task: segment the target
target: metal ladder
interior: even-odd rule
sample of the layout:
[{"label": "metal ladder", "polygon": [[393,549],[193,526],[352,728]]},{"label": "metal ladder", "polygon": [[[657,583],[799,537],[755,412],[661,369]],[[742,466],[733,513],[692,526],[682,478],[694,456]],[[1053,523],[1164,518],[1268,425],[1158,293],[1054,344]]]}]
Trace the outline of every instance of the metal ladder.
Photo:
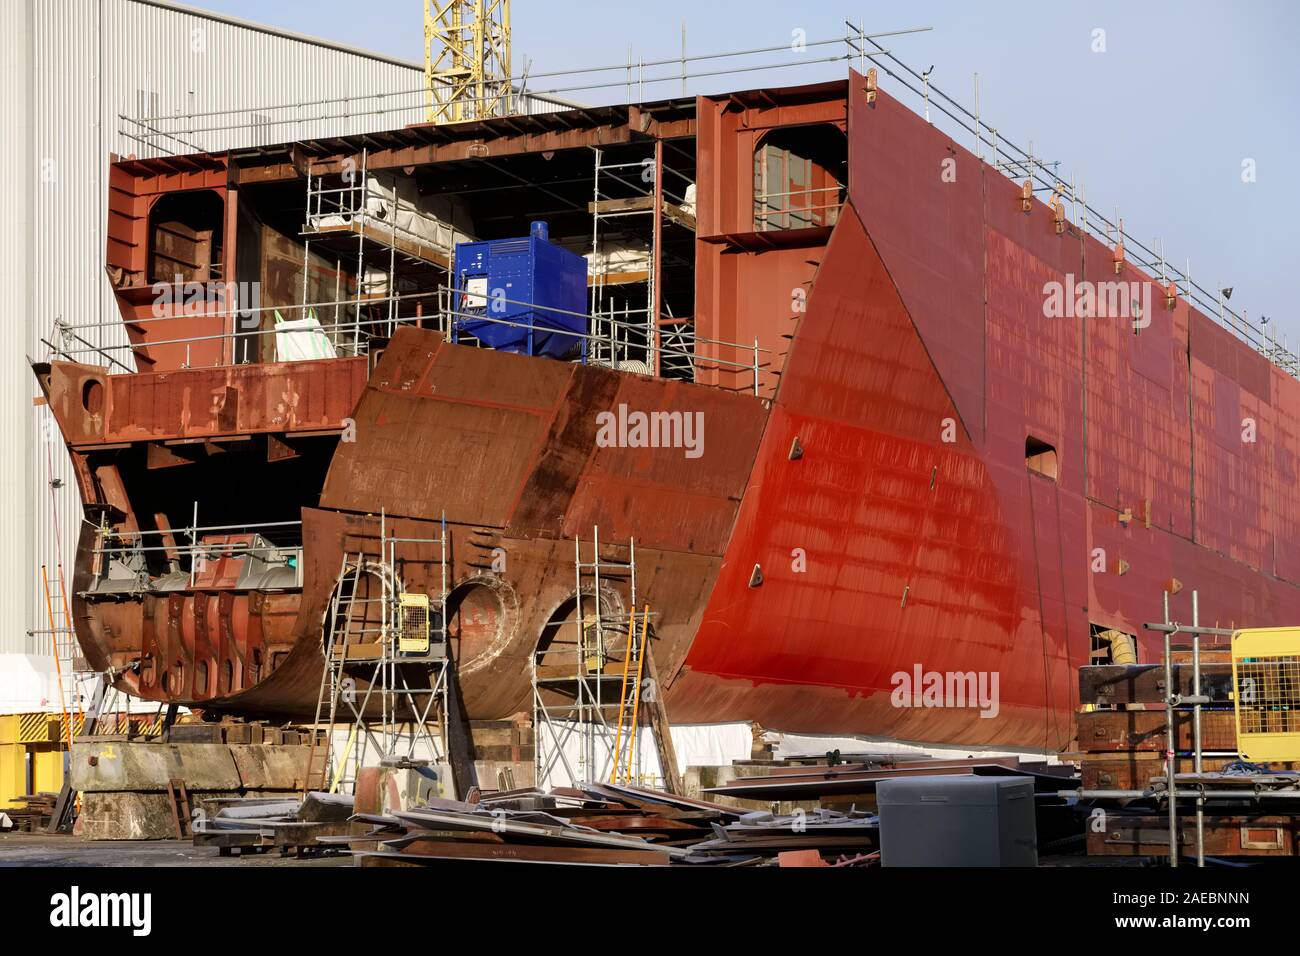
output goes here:
[{"label": "metal ladder", "polygon": [[56,567],[56,578],[51,582],[46,565],[41,564],[41,577],[47,609],[48,631],[55,663],[59,697],[58,701],[63,722],[63,733],[70,754],[74,718],[82,718],[79,682],[75,665],[77,642],[70,615],[62,566]]},{"label": "metal ladder", "polygon": [[646,643],[649,609],[648,604],[642,611],[639,637],[636,632],[637,616],[634,609],[629,616],[629,622],[618,711],[615,728],[616,732],[612,768],[610,778],[611,783],[632,783],[634,776],[634,758],[637,742],[642,679],[648,649]]},{"label": "metal ladder", "polygon": [[[362,565],[361,554],[353,566],[352,585],[345,601],[342,585],[346,579],[351,555],[345,552],[322,630],[324,663],[313,725],[312,737],[303,789],[304,794],[310,789],[326,790],[333,747],[333,737],[338,715],[338,706],[344,685],[348,636],[352,621],[352,602],[359,580]],[[320,729],[323,717],[327,717],[326,728],[323,737]],[[340,760],[346,762],[346,752]]]},{"label": "metal ladder", "polygon": [[[665,787],[672,793],[684,793],[666,714],[658,692],[658,677],[651,648],[649,605],[637,613],[636,540],[628,540],[626,561],[603,557],[598,527],[593,529],[590,561],[583,558],[582,538],[574,538],[575,606],[572,618],[564,624],[577,630],[568,650],[540,649],[530,655],[534,735],[534,774],[539,786],[561,769],[572,787],[596,781],[640,779],[640,756],[635,747],[636,732],[642,726],[650,728]],[[615,659],[606,674],[611,648],[626,615],[629,635],[621,680]],[[607,590],[607,582],[626,579],[629,595],[627,615],[617,610],[621,604]],[[578,753],[572,762],[565,750],[571,739]],[[555,652],[559,664],[545,663],[543,659]],[[641,627],[639,642],[634,628]]]}]

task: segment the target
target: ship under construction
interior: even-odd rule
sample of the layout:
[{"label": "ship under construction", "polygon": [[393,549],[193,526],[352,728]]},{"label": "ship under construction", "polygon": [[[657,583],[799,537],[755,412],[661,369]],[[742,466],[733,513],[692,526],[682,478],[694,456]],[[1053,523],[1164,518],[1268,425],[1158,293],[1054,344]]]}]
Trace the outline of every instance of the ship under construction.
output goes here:
[{"label": "ship under construction", "polygon": [[[106,264],[129,345],[112,363],[64,336],[35,372],[73,460],[85,514],[71,587],[73,620],[88,662],[134,696],[220,713],[305,719],[317,709],[330,609],[388,586],[367,569],[392,568],[402,593],[430,595],[443,618],[466,716],[497,719],[529,708],[531,675],[585,620],[587,604],[615,618],[647,605],[659,683],[674,724],[750,720],[778,730],[1052,751],[1069,745],[1080,700],[1075,671],[1125,641],[1143,661],[1160,657],[1142,625],[1198,587],[1201,619],[1226,628],[1277,626],[1300,619],[1300,506],[1295,495],[1300,387],[1286,357],[1206,303],[1188,278],[1135,253],[1117,224],[1099,219],[1042,166],[989,141],[960,142],[883,90],[868,62],[834,82],[474,120],[217,153],[116,160],[111,166]],[[999,705],[991,710],[895,705],[896,675],[997,674]],[[1107,291],[1062,312],[1044,308],[1053,286]],[[593,580],[574,573],[577,566],[615,562],[636,572]],[[365,610],[345,635],[365,655]]]}]

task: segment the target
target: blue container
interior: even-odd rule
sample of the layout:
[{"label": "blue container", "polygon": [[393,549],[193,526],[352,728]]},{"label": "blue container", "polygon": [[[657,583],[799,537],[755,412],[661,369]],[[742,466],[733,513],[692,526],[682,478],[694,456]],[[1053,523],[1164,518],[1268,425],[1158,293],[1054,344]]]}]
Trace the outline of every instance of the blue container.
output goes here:
[{"label": "blue container", "polygon": [[460,243],[455,246],[453,273],[457,318],[452,327],[454,342],[460,332],[469,333],[486,345],[498,350],[561,358],[578,349],[583,340],[572,333],[586,334],[588,329],[587,308],[587,259],[549,242],[546,222],[533,222],[529,237]]}]

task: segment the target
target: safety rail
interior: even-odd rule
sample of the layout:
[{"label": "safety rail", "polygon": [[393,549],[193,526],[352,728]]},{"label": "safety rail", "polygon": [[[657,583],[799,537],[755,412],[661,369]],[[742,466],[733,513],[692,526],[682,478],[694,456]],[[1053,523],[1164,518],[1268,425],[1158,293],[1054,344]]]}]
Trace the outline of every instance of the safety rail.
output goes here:
[{"label": "safety rail", "polygon": [[[788,67],[857,61],[860,73],[873,66],[903,95],[916,97],[928,122],[932,108],[957,129],[973,136],[976,156],[1009,178],[1029,180],[1032,192],[1055,197],[1068,212],[1069,221],[1116,252],[1122,244],[1124,260],[1173,290],[1278,367],[1300,378],[1300,357],[1276,337],[1276,333],[1226,305],[1224,290],[1208,288],[1192,276],[1190,261],[1181,270],[1170,263],[1157,239],[1154,248],[1124,228],[1122,216],[1108,216],[1086,200],[1084,186],[1057,174],[1058,163],[1047,162],[1003,136],[998,128],[981,118],[977,84],[973,108],[969,108],[931,82],[931,71],[920,72],[878,42],[879,38],[925,32],[929,27],[868,33],[863,26],[846,21],[847,35],[804,43],[563,70],[504,78],[518,88],[521,97],[626,87],[628,103],[641,101],[645,86]],[[246,122],[226,123],[223,118],[252,115],[288,132],[332,120],[351,122],[361,117],[389,117],[395,112],[392,104],[403,96],[423,97],[424,86],[416,89],[355,97],[337,97],[257,107],[229,108],[182,114],[119,119],[134,127],[138,141],[154,146],[163,141],[177,141],[192,149],[199,134],[245,128]],[[795,59],[758,64],[742,63],[728,69],[688,73],[686,63],[794,51]],[[610,72],[623,74],[625,78],[529,91],[526,84],[545,78],[557,78]],[[807,50],[844,45],[845,52],[819,58],[807,56]],[[646,76],[645,69],[676,65],[681,72]],[[273,111],[292,115],[271,117]],[[785,214],[778,210],[762,216]]]},{"label": "safety rail", "polygon": [[[838,218],[838,211],[843,205],[843,198],[831,202],[803,205],[796,205],[791,202],[795,197],[811,197],[815,194],[833,192],[838,196],[846,192],[846,187],[838,183],[833,186],[774,192],[757,193],[754,199],[754,218],[756,226],[760,231],[768,231],[833,226]],[[785,203],[773,202],[784,198]]]},{"label": "safety rail", "polygon": [[[1122,248],[1123,258],[1163,285],[1173,284],[1178,295],[1199,307],[1201,311],[1278,367],[1295,377],[1300,377],[1300,358],[1263,328],[1225,305],[1224,289],[1210,290],[1192,278],[1190,261],[1182,271],[1168,263],[1161,240],[1155,240],[1155,250],[1123,228],[1123,219],[1116,213],[1112,220],[1086,201],[1084,187],[1056,174],[1057,163],[1045,162],[1030,149],[1022,148],[1000,134],[999,129],[980,118],[977,84],[973,108],[969,108],[933,84],[929,71],[919,72],[882,46],[859,25],[844,21],[853,34],[845,39],[859,61],[859,71],[865,73],[867,64],[874,65],[903,90],[920,99],[928,122],[932,105],[961,130],[975,137],[975,156],[1013,181],[1030,180],[1032,192],[1050,194],[1071,210],[1070,221],[1114,251]],[[992,149],[986,158],[985,147]]]},{"label": "safety rail", "polygon": [[[126,562],[153,552],[174,555],[177,560],[188,558],[189,587],[194,585],[195,575],[202,563],[215,556],[232,556],[274,554],[280,557],[279,564],[296,569],[301,585],[303,546],[301,542],[301,520],[199,526],[197,522],[198,506],[196,501],[193,512],[194,516],[191,524],[177,528],[120,530],[103,523],[86,522],[95,530],[97,539],[94,547],[86,550],[98,561],[93,575],[97,584],[104,579],[106,569],[99,560],[100,555]],[[270,542],[263,548],[243,542],[206,543],[200,540],[200,535],[219,533],[242,533],[261,534],[264,530],[297,528],[296,543],[279,545]],[[175,539],[188,538],[188,544],[144,544],[146,539],[168,537]],[[139,572],[132,572],[132,576],[142,583]],[[110,573],[109,579],[124,580],[126,576],[116,577]]]},{"label": "safety rail", "polygon": [[[449,296],[468,294],[468,290],[441,284],[436,291],[389,295],[366,300],[366,306],[381,307],[385,304],[433,299],[439,306],[434,313],[323,323],[311,330],[278,331],[275,327],[231,331],[146,342],[63,348],[45,339],[53,354],[77,362],[76,356],[92,354],[106,356],[115,351],[146,351],[158,347],[280,334],[297,335],[361,330],[362,338],[341,344],[355,355],[363,354],[370,338],[388,338],[401,325],[436,326],[436,330],[450,337],[455,323],[463,320],[492,323],[521,329],[538,328],[537,324],[451,308]],[[646,353],[648,368],[653,369],[655,357],[686,362],[694,369],[750,373],[753,394],[758,395],[761,385],[761,372],[772,364],[763,358],[772,351],[759,345],[757,338],[751,343],[727,342],[691,335],[690,351],[650,340],[644,344],[630,343],[630,332],[645,333],[641,324],[625,324],[607,315],[597,318],[602,325],[624,333],[624,350],[638,350]],[[287,306],[268,306],[203,313],[205,318],[243,318],[260,313],[294,310],[306,315],[309,310],[355,305],[352,299]],[[586,360],[596,344],[606,346],[611,341],[608,333],[597,334],[546,327],[546,331],[569,336],[583,342],[582,362]],[[566,315],[592,320],[588,314],[497,296],[492,302],[531,308],[545,314]],[[711,351],[733,350],[735,354],[751,356],[749,362],[700,353],[701,344]],[[65,329],[111,327],[114,323],[89,323],[79,326],[61,326]],[[175,319],[171,315],[135,320],[136,325]]]},{"label": "safety rail", "polygon": [[[272,145],[271,130],[280,141],[318,139],[367,133],[424,122],[426,85],[378,93],[132,117],[118,113],[119,134],[161,155],[178,155],[177,149],[200,152],[210,148],[241,148],[234,134],[243,133],[248,146]],[[624,87],[626,104],[644,101],[646,88],[679,83],[684,88],[687,81],[840,62],[856,57],[852,50],[823,57],[809,57],[808,50],[845,45],[845,36],[762,47],[650,60],[540,72],[524,72],[495,80],[515,89],[503,115],[537,114],[586,107],[558,97]],[[716,69],[697,70],[689,65],[784,53],[791,57],[780,61],[745,62]],[[488,93],[481,97],[460,96],[460,101],[477,113],[496,103],[497,93]],[[926,32],[929,26],[871,33],[873,39]],[[566,84],[566,78],[578,79],[589,74],[616,74],[615,78]],[[202,143],[208,134],[224,134],[220,147]],[[553,80],[558,84],[545,89],[529,88],[539,80]],[[649,76],[646,71],[671,66],[677,70]]]}]

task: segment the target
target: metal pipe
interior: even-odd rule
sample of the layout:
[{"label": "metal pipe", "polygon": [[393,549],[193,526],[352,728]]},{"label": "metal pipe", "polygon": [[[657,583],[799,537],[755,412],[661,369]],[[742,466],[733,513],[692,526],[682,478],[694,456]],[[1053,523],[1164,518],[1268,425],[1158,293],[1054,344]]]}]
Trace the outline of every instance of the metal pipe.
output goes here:
[{"label": "metal pipe", "polygon": [[[265,522],[207,526],[200,527],[194,526],[184,529],[185,533],[238,530],[273,527],[301,526],[302,520],[288,521]],[[171,533],[171,530],[149,529],[117,532],[111,532],[116,537],[139,537],[147,535],[163,535]],[[194,511],[197,515],[197,503]]]},{"label": "metal pipe", "polygon": [[[1288,800],[1300,799],[1300,789],[1260,791],[1255,790],[1211,789],[1202,789],[1195,793],[1189,792],[1183,794],[1181,799],[1191,799],[1196,795],[1214,799],[1225,799],[1248,800],[1257,803],[1263,800],[1282,799]],[[1078,789],[1057,791],[1059,796],[1077,797],[1081,799],[1140,799],[1161,796],[1160,792],[1152,790],[1090,790]]]},{"label": "metal pipe", "polygon": [[[1167,777],[1170,867],[1175,869],[1178,865],[1177,796],[1176,773],[1176,742],[1174,726],[1174,707],[1175,695],[1171,651],[1171,636],[1174,630],[1166,630],[1163,637],[1165,694],[1166,736],[1167,740],[1166,755],[1166,767]],[[1168,590],[1162,593],[1165,626],[1170,625]]]},{"label": "metal pipe", "polygon": [[[1200,655],[1199,608],[1198,591],[1194,589],[1191,594],[1192,606],[1193,688],[1193,750],[1194,772],[1199,775],[1202,771],[1202,737],[1201,732],[1202,702]],[[1204,810],[1205,800],[1203,794],[1198,794],[1196,804],[1197,866],[1201,868],[1205,867],[1204,850]]]}]

